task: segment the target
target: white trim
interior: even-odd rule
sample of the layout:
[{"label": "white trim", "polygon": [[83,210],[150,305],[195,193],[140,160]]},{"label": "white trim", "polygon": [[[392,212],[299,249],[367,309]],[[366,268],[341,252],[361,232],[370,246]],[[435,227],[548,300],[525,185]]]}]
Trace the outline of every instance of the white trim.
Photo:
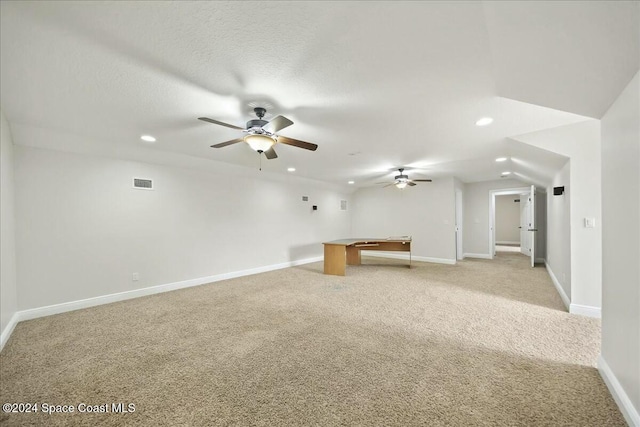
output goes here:
[{"label": "white trim", "polygon": [[634,406],[626,392],[601,354],[598,359],[598,370],[619,408],[625,419],[630,426],[640,426],[640,415]]},{"label": "white trim", "polygon": [[553,283],[563,302],[567,310],[569,310],[570,306],[570,301],[564,290],[552,270],[548,263],[544,262],[545,266],[551,278]]},{"label": "white trim", "polygon": [[571,303],[568,311],[572,314],[576,314],[591,317],[597,318],[601,318],[601,307],[588,306]]},{"label": "white trim", "polygon": [[241,277],[315,262],[322,261],[323,256],[304,259],[260,267],[188,280],[138,289],[79,300],[30,309],[16,312],[2,334],[1,344],[2,348],[18,322],[96,306],[165,292]]},{"label": "white trim", "polygon": [[504,244],[509,245],[520,245],[521,242],[519,241],[496,241],[495,244],[498,245]]},{"label": "white trim", "polygon": [[2,350],[20,319],[19,318],[19,312],[15,312],[10,319],[8,323],[2,332],[0,336],[0,351]]},{"label": "white trim", "polygon": [[488,259],[492,259],[491,255],[490,254],[486,254],[468,253],[464,253],[463,256],[463,258],[471,258]]},{"label": "white trim", "polygon": [[[400,259],[409,261],[409,255],[402,254],[396,253],[391,253],[383,251],[369,251],[361,250],[361,252],[367,252],[362,255],[374,257]],[[456,264],[456,259],[448,259],[429,257],[415,256],[411,256],[411,260],[414,261],[428,262],[433,263],[448,264],[452,265]]]}]

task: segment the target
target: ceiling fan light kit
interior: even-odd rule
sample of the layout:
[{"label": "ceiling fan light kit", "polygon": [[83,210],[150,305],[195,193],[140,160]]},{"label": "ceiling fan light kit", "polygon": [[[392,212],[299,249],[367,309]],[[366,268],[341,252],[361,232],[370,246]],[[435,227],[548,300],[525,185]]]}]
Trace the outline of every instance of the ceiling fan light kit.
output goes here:
[{"label": "ceiling fan light kit", "polygon": [[199,120],[243,131],[246,135],[244,137],[235,139],[210,146],[213,148],[221,148],[241,142],[245,142],[255,151],[261,154],[264,153],[267,159],[274,159],[278,157],[273,147],[277,143],[294,146],[312,151],[316,150],[318,145],[299,140],[278,135],[277,132],[293,124],[292,121],[283,116],[278,116],[270,121],[262,120],[266,113],[266,109],[261,107],[257,107],[253,109],[258,118],[249,120],[246,124],[246,129],[241,127],[229,124],[205,117],[200,117]]},{"label": "ceiling fan light kit", "polygon": [[244,137],[244,141],[255,151],[259,153],[264,152],[270,149],[276,142],[274,138],[270,136],[261,134],[250,134]]},{"label": "ceiling fan light kit", "polygon": [[403,189],[409,186],[415,186],[417,182],[432,182],[432,179],[409,179],[408,175],[403,174],[405,168],[398,168],[399,174],[394,177],[394,181],[384,186],[386,187],[394,185],[399,189]]}]

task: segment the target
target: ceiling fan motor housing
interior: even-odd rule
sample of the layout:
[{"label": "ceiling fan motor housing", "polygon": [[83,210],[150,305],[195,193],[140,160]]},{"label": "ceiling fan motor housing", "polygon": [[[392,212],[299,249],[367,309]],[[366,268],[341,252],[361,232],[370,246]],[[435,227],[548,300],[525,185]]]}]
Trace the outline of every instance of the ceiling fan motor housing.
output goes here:
[{"label": "ceiling fan motor housing", "polygon": [[254,120],[249,120],[246,124],[246,129],[249,130],[256,130],[260,129],[269,122],[261,119],[252,119]]}]

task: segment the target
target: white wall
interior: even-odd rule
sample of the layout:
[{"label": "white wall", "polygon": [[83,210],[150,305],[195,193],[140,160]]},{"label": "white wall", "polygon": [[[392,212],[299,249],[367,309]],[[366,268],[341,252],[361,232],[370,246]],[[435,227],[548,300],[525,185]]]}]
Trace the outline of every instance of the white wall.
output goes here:
[{"label": "white wall", "polygon": [[464,250],[465,254],[481,255],[490,257],[489,244],[489,238],[490,220],[489,216],[490,190],[526,187],[527,185],[522,182],[511,179],[501,179],[499,180],[465,184],[464,203]]},{"label": "white wall", "polygon": [[16,251],[15,238],[14,193],[14,148],[9,125],[2,111],[0,109],[0,246],[0,326],[0,330],[8,336],[9,331],[7,328],[12,317],[17,311]]},{"label": "white wall", "polygon": [[[570,170],[571,192],[570,202],[571,244],[571,312],[600,317],[602,286],[602,238],[601,215],[601,146],[600,123],[597,119],[583,122],[519,136],[514,139],[566,156],[570,158],[571,164]],[[584,228],[584,218],[594,218],[596,226],[592,228]]]},{"label": "white wall", "polygon": [[[21,146],[16,146],[16,206],[18,275],[19,279],[18,303],[21,310],[131,290],[320,256],[323,252],[322,242],[350,235],[350,211],[340,211],[340,199],[350,200],[349,195],[340,192],[333,186],[315,181],[194,159],[198,166],[191,169]],[[133,176],[154,179],[156,190],[150,191],[132,189],[131,181]],[[140,281],[132,282],[133,272],[139,273]],[[302,202],[302,195],[309,195],[309,202]],[[311,210],[312,204],[320,206],[316,213]],[[208,165],[209,170],[201,170],[203,164]]]},{"label": "white wall", "polygon": [[[552,271],[562,288],[570,302],[571,298],[571,235],[570,212],[571,184],[570,186],[570,160],[565,165],[554,177],[551,185],[547,189],[547,255],[546,260],[548,268]],[[564,186],[564,194],[559,196],[553,196],[553,187]]]},{"label": "white wall", "polygon": [[496,196],[495,207],[495,216],[496,242],[519,243],[520,241],[520,203],[513,201],[521,198],[517,195],[502,195]]},{"label": "white wall", "polygon": [[[630,425],[640,425],[640,338],[640,130],[640,73],[638,73],[611,107],[602,119],[602,148],[603,250],[602,352],[602,358],[619,383],[618,397],[625,394],[633,408],[626,412]],[[629,415],[634,409],[635,417],[632,421]]]},{"label": "white wall", "polygon": [[382,237],[412,235],[412,255],[418,257],[433,258],[455,262],[455,206],[453,178],[436,179],[431,183],[420,183],[416,186],[400,190],[392,186],[386,188],[376,187],[361,188],[354,193],[354,209],[352,215],[352,237]]}]

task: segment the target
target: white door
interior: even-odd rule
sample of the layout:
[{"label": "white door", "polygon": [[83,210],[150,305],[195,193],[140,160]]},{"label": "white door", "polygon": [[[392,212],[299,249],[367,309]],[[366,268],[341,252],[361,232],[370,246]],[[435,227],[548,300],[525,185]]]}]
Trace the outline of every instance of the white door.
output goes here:
[{"label": "white door", "polygon": [[526,256],[530,256],[530,246],[529,242],[531,233],[528,231],[529,227],[530,203],[530,197],[528,193],[525,193],[520,195],[520,230],[520,252]]},{"label": "white door", "polygon": [[455,202],[455,217],[456,225],[455,223],[456,243],[456,260],[463,260],[462,235],[462,191],[456,191]]},{"label": "white door", "polygon": [[535,243],[533,247],[534,250],[532,256],[534,261],[539,263],[544,262],[546,255],[546,216],[547,194],[542,190],[536,190],[534,197],[535,214],[533,226],[534,231],[532,234],[535,239]]},{"label": "white door", "polygon": [[536,241],[537,231],[536,202],[536,190],[534,185],[532,185],[529,200],[530,200],[529,209],[529,226],[528,230],[531,234],[530,235],[530,259],[531,267],[534,267],[535,263],[536,255]]}]

